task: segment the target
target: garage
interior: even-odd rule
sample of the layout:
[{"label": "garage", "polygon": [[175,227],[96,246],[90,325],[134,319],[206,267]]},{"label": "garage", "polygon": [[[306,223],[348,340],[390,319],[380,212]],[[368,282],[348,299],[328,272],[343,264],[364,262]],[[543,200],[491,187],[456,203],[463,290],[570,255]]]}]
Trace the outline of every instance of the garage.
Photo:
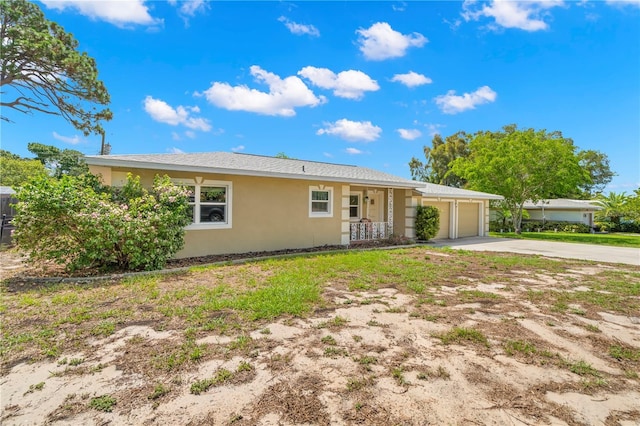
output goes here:
[{"label": "garage", "polygon": [[464,203],[462,202],[458,204],[458,238],[477,236],[479,235],[479,203]]},{"label": "garage", "polygon": [[423,200],[423,206],[433,206],[439,209],[440,215],[440,226],[439,230],[437,234],[434,238],[439,239],[446,239],[450,237],[449,233],[450,225],[450,202],[437,202],[433,201]]}]

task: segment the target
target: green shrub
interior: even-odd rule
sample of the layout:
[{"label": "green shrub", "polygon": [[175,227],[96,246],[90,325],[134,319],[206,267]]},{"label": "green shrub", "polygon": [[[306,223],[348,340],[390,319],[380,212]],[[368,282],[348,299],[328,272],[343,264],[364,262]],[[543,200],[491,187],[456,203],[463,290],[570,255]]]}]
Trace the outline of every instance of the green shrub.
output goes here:
[{"label": "green shrub", "polygon": [[438,233],[440,224],[439,220],[440,216],[439,209],[433,206],[417,206],[415,223],[416,233],[416,237],[421,240],[428,240],[434,237]]},{"label": "green shrub", "polygon": [[102,185],[94,175],[86,175],[81,177],[65,176],[58,180],[40,179],[24,186],[17,194],[16,216],[13,221],[16,227],[15,236],[19,249],[28,253],[30,262],[52,262],[62,265],[70,271],[86,268],[98,268],[106,270],[150,270],[162,268],[168,259],[184,246],[184,227],[191,221],[188,217],[188,195],[186,190],[172,184],[167,176],[155,178],[153,187],[149,192],[141,186],[139,177],[128,176],[127,182],[123,188],[113,188]]}]

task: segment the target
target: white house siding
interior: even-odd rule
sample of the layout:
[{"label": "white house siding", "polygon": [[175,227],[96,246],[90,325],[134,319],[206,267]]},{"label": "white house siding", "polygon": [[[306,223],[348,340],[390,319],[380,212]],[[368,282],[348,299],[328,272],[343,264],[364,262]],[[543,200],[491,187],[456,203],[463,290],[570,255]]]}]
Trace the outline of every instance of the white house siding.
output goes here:
[{"label": "white house siding", "polygon": [[[564,222],[583,223],[589,225],[590,214],[594,213],[586,210],[582,211],[554,210],[544,209],[544,221]],[[543,214],[542,210],[528,210],[530,219],[542,221],[543,219]]]}]

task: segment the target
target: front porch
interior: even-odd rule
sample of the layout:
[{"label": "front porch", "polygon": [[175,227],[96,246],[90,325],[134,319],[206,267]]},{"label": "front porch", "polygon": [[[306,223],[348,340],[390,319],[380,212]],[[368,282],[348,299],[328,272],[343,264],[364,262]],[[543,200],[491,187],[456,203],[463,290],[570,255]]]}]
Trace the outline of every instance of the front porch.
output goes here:
[{"label": "front porch", "polygon": [[384,239],[389,238],[393,233],[392,225],[387,222],[372,222],[368,220],[356,223],[350,223],[350,241],[353,242]]}]

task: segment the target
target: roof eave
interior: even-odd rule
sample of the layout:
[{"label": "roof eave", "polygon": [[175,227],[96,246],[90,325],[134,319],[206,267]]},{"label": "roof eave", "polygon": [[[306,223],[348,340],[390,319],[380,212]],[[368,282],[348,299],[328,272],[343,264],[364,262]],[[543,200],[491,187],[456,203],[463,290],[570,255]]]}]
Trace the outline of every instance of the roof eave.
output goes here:
[{"label": "roof eave", "polygon": [[290,179],[320,181],[341,182],[359,185],[372,185],[386,187],[394,187],[411,189],[415,187],[415,181],[400,182],[345,178],[328,176],[308,175],[249,170],[219,168],[215,167],[180,165],[163,163],[140,161],[132,161],[111,159],[95,157],[86,157],[85,160],[88,165],[115,167],[122,167],[185,172],[192,172],[246,176],[282,178]]}]

